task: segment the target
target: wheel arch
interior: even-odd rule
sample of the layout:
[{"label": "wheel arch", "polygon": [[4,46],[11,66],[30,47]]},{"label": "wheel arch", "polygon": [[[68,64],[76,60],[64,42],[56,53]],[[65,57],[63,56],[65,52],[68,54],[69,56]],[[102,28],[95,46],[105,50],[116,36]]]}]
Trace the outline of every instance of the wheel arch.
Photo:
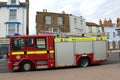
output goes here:
[{"label": "wheel arch", "polygon": [[79,58],[77,62],[78,67],[80,62],[82,59],[87,59],[88,61],[88,66],[91,65],[91,58],[88,56],[83,56],[79,57]]},{"label": "wheel arch", "polygon": [[36,67],[36,65],[34,61],[28,58],[29,59],[21,59],[18,65],[19,65],[19,69],[21,65],[21,64],[25,62],[29,62],[33,64],[35,69]]}]

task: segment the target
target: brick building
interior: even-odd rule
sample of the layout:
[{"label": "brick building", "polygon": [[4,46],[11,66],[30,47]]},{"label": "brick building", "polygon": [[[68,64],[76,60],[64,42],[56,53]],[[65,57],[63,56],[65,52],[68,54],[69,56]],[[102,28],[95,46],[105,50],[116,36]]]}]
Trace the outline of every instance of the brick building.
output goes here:
[{"label": "brick building", "polygon": [[37,12],[36,15],[36,32],[37,34],[45,31],[49,32],[53,32],[57,33],[62,32],[69,32],[70,31],[69,26],[69,14],[65,14],[65,12],[61,13],[57,13],[47,12],[46,8],[45,10],[44,8],[43,12]]},{"label": "brick building", "polygon": [[120,28],[120,18],[117,18],[117,27]]}]

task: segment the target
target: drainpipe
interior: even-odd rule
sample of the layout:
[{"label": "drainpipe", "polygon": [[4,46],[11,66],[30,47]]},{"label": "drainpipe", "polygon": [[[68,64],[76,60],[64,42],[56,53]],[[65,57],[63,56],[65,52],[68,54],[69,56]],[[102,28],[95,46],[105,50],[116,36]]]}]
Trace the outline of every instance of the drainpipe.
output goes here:
[{"label": "drainpipe", "polygon": [[26,15],[26,34],[29,35],[29,0],[26,0],[26,8],[27,6]]},{"label": "drainpipe", "polygon": [[24,7],[22,10],[22,34],[24,35],[25,34],[24,31],[24,26],[25,28],[24,23]]}]

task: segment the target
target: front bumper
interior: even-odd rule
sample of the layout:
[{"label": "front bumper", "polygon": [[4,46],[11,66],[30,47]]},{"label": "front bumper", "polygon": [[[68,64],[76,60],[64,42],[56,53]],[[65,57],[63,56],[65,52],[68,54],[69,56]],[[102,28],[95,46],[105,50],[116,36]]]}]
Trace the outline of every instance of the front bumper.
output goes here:
[{"label": "front bumper", "polygon": [[13,70],[13,66],[12,62],[8,61],[8,68],[9,70]]}]

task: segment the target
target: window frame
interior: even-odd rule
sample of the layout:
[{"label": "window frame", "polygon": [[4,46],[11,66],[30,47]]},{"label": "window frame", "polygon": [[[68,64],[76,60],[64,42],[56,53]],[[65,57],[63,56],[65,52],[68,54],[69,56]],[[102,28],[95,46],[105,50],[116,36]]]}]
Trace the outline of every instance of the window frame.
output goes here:
[{"label": "window frame", "polygon": [[10,9],[9,12],[9,20],[16,20],[17,18],[17,10],[15,9]]},{"label": "window frame", "polygon": [[16,0],[11,0],[11,4],[16,4]]},{"label": "window frame", "polygon": [[50,25],[52,21],[50,20],[52,20],[51,17],[52,16],[45,16],[45,24]]},{"label": "window frame", "polygon": [[[36,37],[35,40],[35,47],[36,45],[37,49],[42,50],[46,50],[47,48],[46,43],[47,45],[46,38],[44,37]],[[42,47],[37,45],[41,45],[41,41],[40,44],[37,44],[37,39],[40,39],[44,41],[42,45],[45,47],[41,48],[39,47]]]},{"label": "window frame", "polygon": [[[12,39],[12,51],[23,50],[24,49],[24,44],[26,43],[24,42],[24,38],[14,38]],[[21,41],[21,44],[20,44],[20,40],[23,40],[23,41]],[[15,39],[16,41],[19,41],[19,42],[15,42]],[[18,45],[16,46],[16,45]],[[16,44],[17,43],[17,44]],[[22,45],[22,46],[21,46]]]},{"label": "window frame", "polygon": [[[19,30],[19,24],[12,24],[7,24],[6,28],[7,26],[6,31],[7,35],[13,35],[15,33],[19,33],[20,28]],[[13,33],[9,33],[9,29],[10,29],[12,25],[13,28],[13,25],[14,25],[14,27],[15,31]]]},{"label": "window frame", "polygon": [[58,24],[59,25],[63,25],[63,17],[59,16],[58,18],[57,16]]},{"label": "window frame", "polygon": [[[26,47],[33,47],[34,45],[34,38],[28,38],[24,39],[26,40]],[[28,41],[30,41],[29,43],[28,45]]]},{"label": "window frame", "polygon": [[[51,32],[60,33],[61,32],[61,29],[60,28],[49,28],[48,30]],[[56,29],[56,31],[54,31]],[[56,32],[57,31],[57,32]]]}]

